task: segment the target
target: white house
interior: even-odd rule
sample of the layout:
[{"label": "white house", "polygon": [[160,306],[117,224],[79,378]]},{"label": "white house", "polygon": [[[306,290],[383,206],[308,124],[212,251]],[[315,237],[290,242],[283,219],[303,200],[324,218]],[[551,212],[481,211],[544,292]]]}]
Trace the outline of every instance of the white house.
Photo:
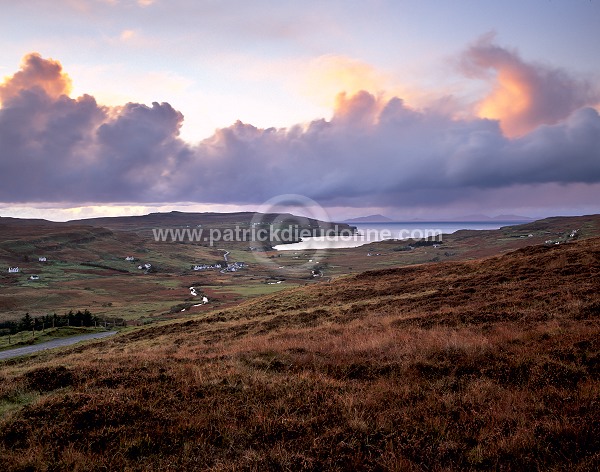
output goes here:
[{"label": "white house", "polygon": [[145,263],[144,266],[145,269],[148,270],[153,266],[149,263]]},{"label": "white house", "polygon": [[127,261],[133,261],[136,259],[132,256],[128,256],[124,259]]},{"label": "white house", "polygon": [[47,262],[47,258],[43,256],[42,256],[38,258],[38,261],[41,262]]},{"label": "white house", "polygon": [[29,278],[29,280],[40,280],[40,277],[37,275],[31,275]]},{"label": "white house", "polygon": [[20,268],[18,267],[9,267],[8,272],[9,273],[18,273],[20,272]]}]

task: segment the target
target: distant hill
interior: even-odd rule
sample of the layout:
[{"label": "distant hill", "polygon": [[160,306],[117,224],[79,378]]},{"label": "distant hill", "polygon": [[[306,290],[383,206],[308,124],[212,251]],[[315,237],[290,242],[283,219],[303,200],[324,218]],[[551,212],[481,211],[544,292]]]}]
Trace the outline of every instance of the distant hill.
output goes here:
[{"label": "distant hill", "polygon": [[501,215],[490,217],[486,215],[480,214],[473,214],[471,215],[460,216],[448,218],[434,218],[426,219],[416,218],[410,221],[425,221],[448,222],[476,222],[499,221],[522,222],[530,222],[535,220],[529,217],[522,216],[516,215]]},{"label": "distant hill", "polygon": [[28,226],[60,226],[65,223],[55,222],[43,219],[25,219],[10,217],[0,217],[0,226],[6,227],[11,226],[21,226],[19,227]]},{"label": "distant hill", "polygon": [[499,215],[491,218],[492,220],[507,221],[534,221],[534,219],[529,217],[522,216],[516,215],[512,215],[508,214],[510,215]]},{"label": "distant hill", "polygon": [[492,217],[486,215],[476,214],[474,215],[460,216],[447,220],[450,221],[475,221],[479,222],[492,221],[523,221],[525,222],[529,221],[533,221],[533,219],[528,217],[516,215],[500,215]]},{"label": "distant hill", "polygon": [[221,225],[233,226],[250,224],[255,216],[259,215],[260,222],[268,224],[275,223],[279,224],[283,223],[298,224],[303,227],[312,227],[331,228],[335,224],[314,219],[301,217],[287,213],[269,213],[261,214],[254,212],[242,212],[220,213],[211,212],[199,213],[173,211],[165,213],[152,213],[145,215],[135,216],[104,217],[76,220],[72,220],[67,223],[71,224],[101,226],[113,230],[140,230],[158,227],[187,227]]},{"label": "distant hill", "polygon": [[374,223],[389,222],[393,222],[394,220],[379,214],[375,214],[377,215],[372,215],[361,217],[354,218],[345,220],[344,223]]}]

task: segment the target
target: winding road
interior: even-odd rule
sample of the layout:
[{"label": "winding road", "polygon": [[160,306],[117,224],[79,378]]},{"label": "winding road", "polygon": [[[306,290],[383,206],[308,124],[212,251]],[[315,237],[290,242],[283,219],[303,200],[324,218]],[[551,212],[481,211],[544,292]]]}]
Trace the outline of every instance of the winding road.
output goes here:
[{"label": "winding road", "polygon": [[110,331],[108,332],[103,332],[72,336],[70,337],[57,339],[39,344],[12,349],[10,350],[0,351],[0,360],[8,359],[30,354],[41,351],[54,348],[68,346],[83,341],[102,338],[114,335],[118,331]]}]

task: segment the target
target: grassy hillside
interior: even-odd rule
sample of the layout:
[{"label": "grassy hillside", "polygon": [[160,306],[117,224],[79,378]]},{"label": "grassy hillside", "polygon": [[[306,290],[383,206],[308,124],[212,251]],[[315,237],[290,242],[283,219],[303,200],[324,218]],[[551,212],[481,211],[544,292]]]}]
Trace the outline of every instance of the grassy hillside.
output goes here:
[{"label": "grassy hillside", "polygon": [[[41,220],[0,219],[0,321],[17,320],[28,311],[33,317],[87,308],[95,315],[108,320],[128,320],[134,323],[145,323],[180,315],[182,308],[197,313],[207,310],[205,306],[195,306],[202,297],[190,297],[190,286],[201,287],[202,293],[208,295],[211,305],[226,306],[239,300],[303,283],[312,277],[308,268],[286,273],[286,284],[273,287],[266,282],[281,275],[258,263],[249,249],[251,241],[222,241],[211,247],[208,241],[180,242],[154,240],[152,228],[195,228],[200,224],[207,235],[212,228],[222,230],[234,228],[236,224],[249,229],[254,213],[190,213],[172,212],[133,217],[106,218],[59,223]],[[192,271],[194,265],[224,263],[224,255],[227,251],[229,262],[244,262],[248,268],[235,274],[222,273],[218,270]],[[308,220],[299,222],[306,226],[328,226],[323,221]],[[279,215],[265,214],[261,221],[272,223]],[[17,274],[8,274],[8,268],[18,266],[22,271]],[[294,219],[293,215],[281,215],[281,224]],[[150,272],[137,267],[146,263],[153,265]],[[305,261],[289,260],[292,266]],[[30,280],[31,275],[39,276],[39,280]],[[47,262],[38,262],[42,256],[47,258]],[[135,261],[125,261],[129,255]]]},{"label": "grassy hillside", "polygon": [[[315,252],[275,251],[260,254],[272,264],[264,264],[256,258],[258,251],[249,251],[248,242],[222,242],[213,248],[202,243],[181,243],[155,241],[149,228],[153,226],[174,227],[199,221],[222,227],[249,223],[252,213],[226,214],[191,214],[174,212],[136,217],[111,218],[67,223],[54,223],[41,220],[18,220],[0,217],[0,321],[18,320],[27,312],[34,316],[88,309],[95,315],[110,321],[127,320],[131,323],[140,324],[205,312],[217,306],[227,307],[251,297],[310,283],[316,283],[371,269],[404,266],[428,262],[472,259],[501,253],[549,240],[563,242],[600,235],[600,215],[554,218],[492,231],[460,231],[452,235],[445,235],[437,247],[412,241],[384,241],[357,248]],[[247,266],[237,273],[222,273],[218,270],[192,271],[192,265],[222,263],[227,250],[229,262],[243,262]],[[198,305],[202,298],[189,295],[192,285],[209,298],[210,305]],[[7,274],[9,266],[20,266],[21,274]],[[137,268],[143,263],[152,263],[152,273]],[[324,277],[315,279],[310,272],[317,267]],[[112,229],[82,224],[112,224]],[[40,255],[48,258],[46,263],[37,262]],[[30,275],[38,275],[40,280],[29,280]],[[133,256],[135,261],[125,261],[126,256]],[[277,285],[268,285],[274,281],[282,281]],[[576,229],[576,237],[569,236]]]},{"label": "grassy hillside", "polygon": [[600,461],[600,238],[594,238],[562,245],[528,247],[502,256],[466,262],[447,262],[376,271],[253,299],[233,308],[214,311],[191,320],[147,328],[88,345],[4,363],[0,375],[0,462],[5,470],[454,470],[599,470]]}]

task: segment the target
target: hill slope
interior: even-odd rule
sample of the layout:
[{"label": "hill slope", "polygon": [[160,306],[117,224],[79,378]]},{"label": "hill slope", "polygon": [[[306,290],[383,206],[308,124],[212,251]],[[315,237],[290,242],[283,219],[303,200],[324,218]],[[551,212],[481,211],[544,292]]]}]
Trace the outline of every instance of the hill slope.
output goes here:
[{"label": "hill slope", "polygon": [[228,470],[435,470],[447,469],[598,470],[600,458],[600,238],[562,245],[528,247],[503,256],[468,262],[449,262],[370,272],[246,302],[235,308],[211,313],[190,321],[157,326],[86,346],[4,364],[0,386],[0,461],[9,470],[37,469]]}]

